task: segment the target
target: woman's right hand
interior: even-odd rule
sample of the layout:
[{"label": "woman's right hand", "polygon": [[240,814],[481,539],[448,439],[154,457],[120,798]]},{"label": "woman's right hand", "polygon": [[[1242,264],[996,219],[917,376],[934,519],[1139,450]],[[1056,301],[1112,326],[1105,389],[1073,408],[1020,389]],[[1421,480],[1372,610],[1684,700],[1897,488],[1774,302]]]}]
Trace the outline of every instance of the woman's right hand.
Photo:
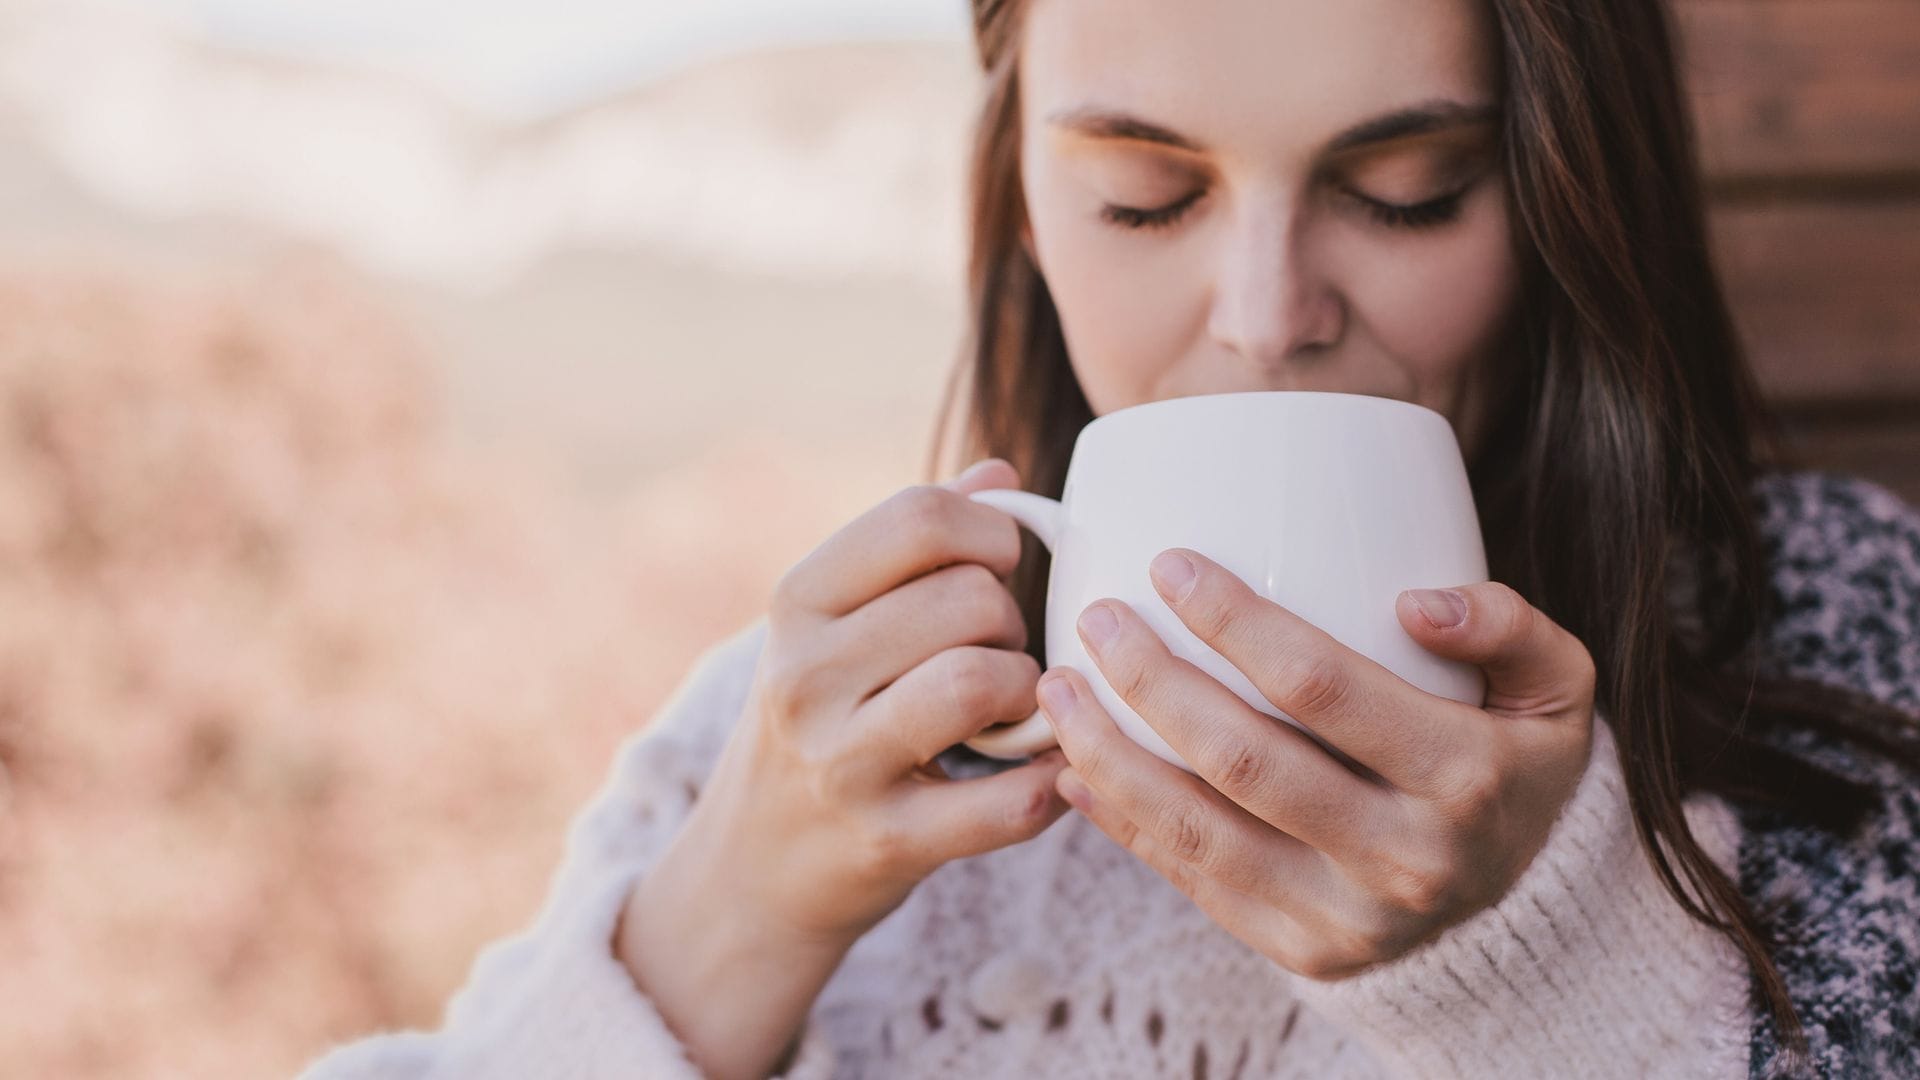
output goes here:
[{"label": "woman's right hand", "polygon": [[619,933],[618,952],[711,1075],[762,1075],[848,948],[907,898],[917,884],[947,861],[1004,847],[1037,835],[1069,809],[1053,786],[1065,762],[1057,748],[994,776],[948,779],[933,758],[993,725],[1032,715],[1040,667],[1025,651],[1028,631],[1006,583],[1021,557],[1018,525],[1004,513],[967,498],[975,490],[1019,486],[1017,471],[1002,459],[988,459],[947,483],[905,488],[842,528],[786,573],[775,588],[768,629],[742,715],[685,823],[630,897]]},{"label": "woman's right hand", "polygon": [[1064,762],[1057,751],[993,776],[951,781],[932,759],[991,725],[1031,715],[1041,667],[1026,653],[1027,629],[1007,585],[1022,552],[1017,524],[1003,512],[969,500],[970,492],[1020,484],[1012,465],[990,458],[951,482],[905,488],[848,524],[791,569],[775,587],[767,636],[741,720],[686,824],[687,840],[674,855],[711,864],[703,876],[727,881],[736,900],[810,938],[850,943],[903,902],[913,887],[945,862],[1030,839],[1067,811],[1052,784]]}]

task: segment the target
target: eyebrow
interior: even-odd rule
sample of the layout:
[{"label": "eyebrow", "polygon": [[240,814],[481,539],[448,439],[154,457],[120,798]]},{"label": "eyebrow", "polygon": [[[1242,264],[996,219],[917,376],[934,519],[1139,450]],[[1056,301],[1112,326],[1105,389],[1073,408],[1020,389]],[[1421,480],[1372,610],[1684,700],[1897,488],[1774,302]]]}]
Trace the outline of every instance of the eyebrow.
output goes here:
[{"label": "eyebrow", "polygon": [[[1492,122],[1500,116],[1499,106],[1438,99],[1409,106],[1357,123],[1333,137],[1326,145],[1326,153],[1337,153],[1360,147],[1454,128]],[[1149,142],[1199,154],[1208,154],[1206,146],[1169,128],[1121,111],[1094,106],[1082,106],[1057,111],[1046,117],[1051,124],[1091,137]]]}]

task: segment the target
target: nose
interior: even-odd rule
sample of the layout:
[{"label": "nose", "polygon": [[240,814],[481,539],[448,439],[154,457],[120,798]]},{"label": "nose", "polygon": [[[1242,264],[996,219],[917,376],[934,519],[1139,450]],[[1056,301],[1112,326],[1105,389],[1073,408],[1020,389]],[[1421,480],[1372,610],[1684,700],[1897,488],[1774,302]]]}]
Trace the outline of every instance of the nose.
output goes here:
[{"label": "nose", "polygon": [[1220,254],[1207,330],[1216,341],[1257,365],[1274,366],[1318,354],[1340,341],[1345,321],[1344,304],[1303,243],[1295,216],[1282,207],[1245,214],[1226,237]]}]

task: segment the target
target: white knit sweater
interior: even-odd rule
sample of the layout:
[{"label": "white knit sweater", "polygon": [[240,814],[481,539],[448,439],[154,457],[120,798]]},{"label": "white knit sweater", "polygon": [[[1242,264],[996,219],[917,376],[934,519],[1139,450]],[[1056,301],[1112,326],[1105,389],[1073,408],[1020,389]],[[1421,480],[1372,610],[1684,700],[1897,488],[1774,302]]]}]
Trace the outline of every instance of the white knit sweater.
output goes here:
[{"label": "white knit sweater", "polygon": [[[1632,831],[1614,739],[1598,718],[1589,768],[1540,852],[1503,899],[1411,953],[1342,982],[1322,983],[1291,974],[1229,935],[1161,877],[1073,811],[1028,843],[945,865],[854,947],[815,1003],[789,1080],[835,1077],[1527,1077],[1737,1078],[1748,1075],[1748,977],[1740,954],[1721,936],[1688,919],[1664,890]],[[612,951],[615,921],[633,884],[665,849],[741,713],[767,627],[763,618],[707,652],[651,725],[622,746],[607,784],[571,825],[564,859],[533,927],[484,949],[436,1031],[383,1034],[337,1048],[307,1069],[302,1080],[509,1080],[615,1077],[698,1078],[698,1070]],[[1697,796],[1686,810],[1710,856],[1732,871],[1740,827],[1723,801]]]}]

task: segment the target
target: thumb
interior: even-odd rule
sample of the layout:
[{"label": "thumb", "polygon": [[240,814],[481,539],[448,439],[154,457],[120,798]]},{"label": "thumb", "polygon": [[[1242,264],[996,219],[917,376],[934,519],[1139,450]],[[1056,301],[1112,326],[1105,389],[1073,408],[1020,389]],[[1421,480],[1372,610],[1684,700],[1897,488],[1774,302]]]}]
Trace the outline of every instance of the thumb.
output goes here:
[{"label": "thumb", "polygon": [[1003,458],[993,457],[976,462],[958,476],[938,485],[959,494],[968,495],[977,491],[999,488],[1018,488],[1022,481],[1017,469]]},{"label": "thumb", "polygon": [[1477,664],[1487,676],[1486,710],[1532,715],[1587,712],[1592,706],[1596,668],[1586,645],[1507,585],[1497,582],[1485,582],[1441,590],[1418,589],[1402,592],[1396,602],[1396,615],[1413,640],[1439,656]]}]

